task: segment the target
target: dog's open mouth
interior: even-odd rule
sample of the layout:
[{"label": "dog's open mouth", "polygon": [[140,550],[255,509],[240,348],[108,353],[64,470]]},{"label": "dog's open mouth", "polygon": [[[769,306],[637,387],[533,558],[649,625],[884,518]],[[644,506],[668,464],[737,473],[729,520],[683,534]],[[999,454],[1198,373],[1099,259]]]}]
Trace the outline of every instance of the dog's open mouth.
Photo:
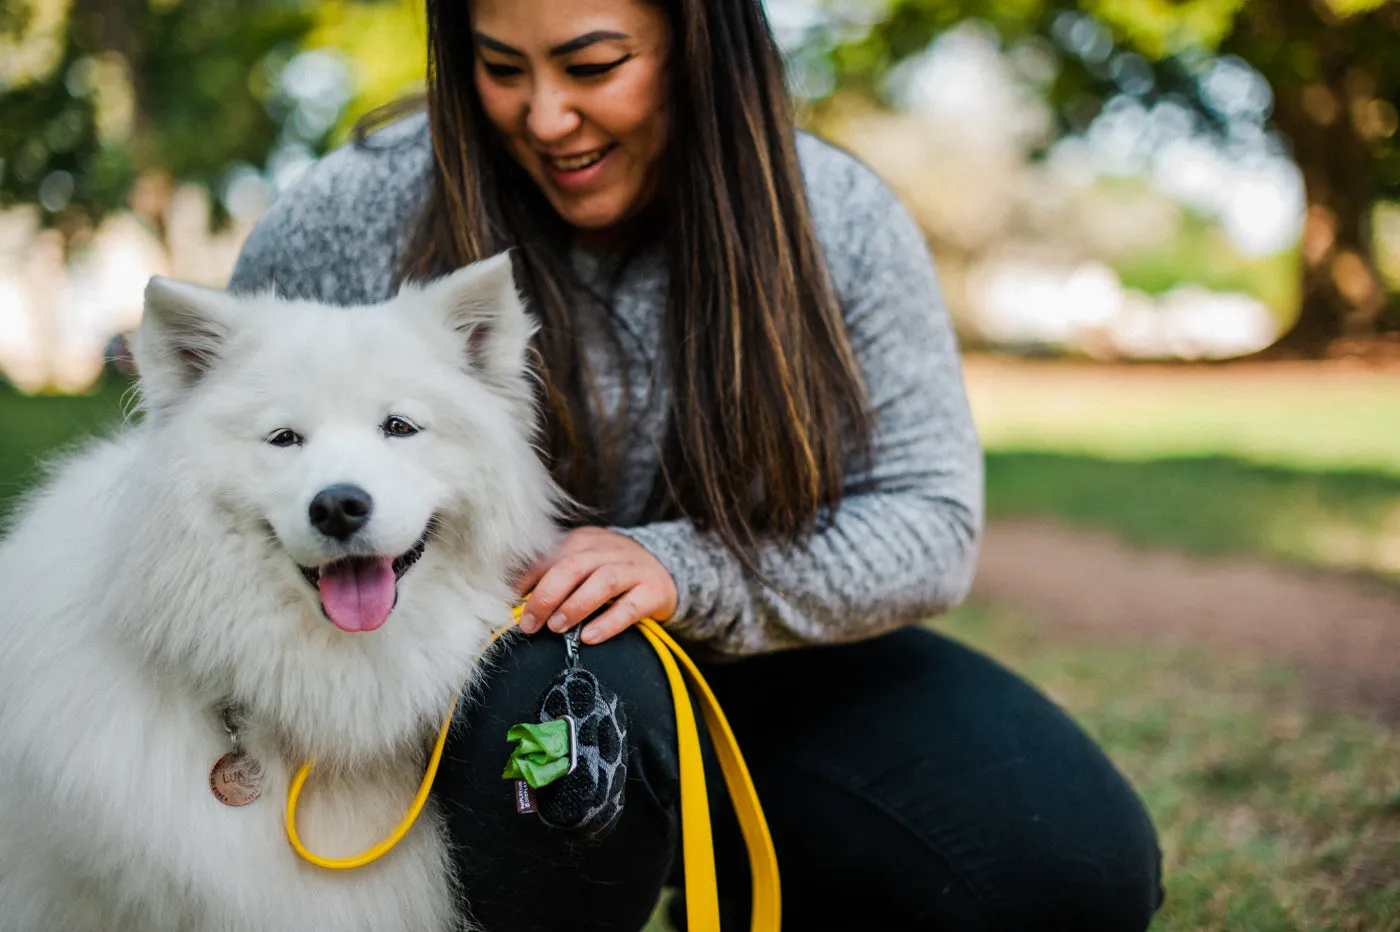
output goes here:
[{"label": "dog's open mouth", "polygon": [[318,567],[298,566],[309,584],[318,591],[323,612],[330,621],[343,631],[355,633],[376,630],[384,624],[396,604],[398,580],[423,556],[432,525],[411,549],[396,557],[372,555],[346,557]]}]

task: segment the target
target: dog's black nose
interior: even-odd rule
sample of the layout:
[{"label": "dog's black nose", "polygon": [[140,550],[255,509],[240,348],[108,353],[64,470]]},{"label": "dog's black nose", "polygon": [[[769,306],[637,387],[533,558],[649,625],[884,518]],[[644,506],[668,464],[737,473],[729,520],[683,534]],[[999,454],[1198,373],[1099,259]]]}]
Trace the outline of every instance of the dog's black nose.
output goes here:
[{"label": "dog's black nose", "polygon": [[372,498],[366,491],[357,486],[343,483],[330,486],[320,491],[313,499],[309,508],[309,518],[312,525],[325,535],[342,541],[348,539],[368,522],[373,508]]}]

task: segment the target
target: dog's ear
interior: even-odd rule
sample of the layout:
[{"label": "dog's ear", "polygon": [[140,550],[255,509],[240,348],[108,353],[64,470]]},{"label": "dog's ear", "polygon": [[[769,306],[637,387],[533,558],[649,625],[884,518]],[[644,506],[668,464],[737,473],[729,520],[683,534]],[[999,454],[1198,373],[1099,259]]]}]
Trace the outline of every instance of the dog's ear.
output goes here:
[{"label": "dog's ear", "polygon": [[491,258],[468,265],[426,287],[425,295],[445,316],[445,324],[460,340],[469,371],[497,387],[514,394],[524,385],[527,349],[536,327],[524,306],[516,287],[510,253],[501,253]]},{"label": "dog's ear", "polygon": [[146,398],[159,404],[175,400],[204,377],[217,360],[228,338],[233,315],[230,298],[221,291],[156,276],[149,282],[145,292],[144,312],[132,349]]}]

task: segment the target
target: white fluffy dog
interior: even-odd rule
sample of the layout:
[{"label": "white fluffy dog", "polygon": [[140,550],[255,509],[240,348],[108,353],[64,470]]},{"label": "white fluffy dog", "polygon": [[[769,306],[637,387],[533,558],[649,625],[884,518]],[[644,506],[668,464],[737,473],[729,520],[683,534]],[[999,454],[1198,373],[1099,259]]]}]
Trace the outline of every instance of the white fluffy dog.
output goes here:
[{"label": "white fluffy dog", "polygon": [[[315,764],[298,810],[297,827],[308,849],[328,858],[356,855],[390,833],[414,798],[436,728],[497,627],[509,622],[510,574],[551,542],[558,493],[532,447],[536,424],[525,354],[533,326],[516,296],[508,257],[496,257],[372,307],[336,308],[263,296],[244,298],[159,279],[151,282],[136,346],[144,419],[70,459],[25,503],[0,551],[0,928],[3,932],[356,930],[433,932],[470,926],[453,883],[444,833],[431,805],[396,849],[364,868],[334,872],[303,861],[288,843],[282,815],[290,778],[307,759]],[[211,768],[236,742],[262,769],[260,798],[236,808],[211,792]]]}]

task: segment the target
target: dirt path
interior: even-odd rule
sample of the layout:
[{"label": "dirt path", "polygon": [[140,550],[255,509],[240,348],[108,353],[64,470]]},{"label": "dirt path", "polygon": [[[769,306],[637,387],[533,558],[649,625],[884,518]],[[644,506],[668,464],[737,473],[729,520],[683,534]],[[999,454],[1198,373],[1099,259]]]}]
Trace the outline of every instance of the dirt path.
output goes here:
[{"label": "dirt path", "polygon": [[1202,559],[1171,552],[1136,548],[1107,533],[1084,531],[1043,521],[995,521],[989,528],[973,597],[1032,614],[1066,634],[1102,640],[1186,642],[1286,663],[1302,671],[1308,686],[1328,705],[1371,712],[1400,725],[1400,591],[1368,580],[1291,568],[1255,559]]}]

